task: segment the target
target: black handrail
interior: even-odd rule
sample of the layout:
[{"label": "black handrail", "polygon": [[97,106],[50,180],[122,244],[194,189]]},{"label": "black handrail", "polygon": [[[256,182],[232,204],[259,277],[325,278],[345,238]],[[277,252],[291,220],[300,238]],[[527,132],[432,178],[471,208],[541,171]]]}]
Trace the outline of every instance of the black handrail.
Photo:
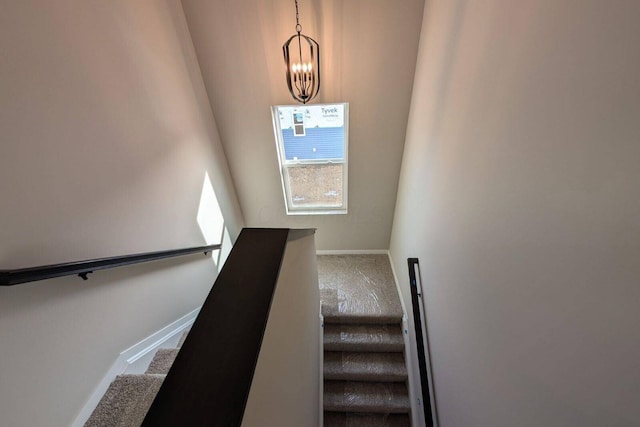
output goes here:
[{"label": "black handrail", "polygon": [[423,398],[423,407],[426,425],[428,427],[434,426],[433,419],[433,411],[431,405],[431,399],[428,379],[426,353],[423,342],[423,334],[419,300],[422,294],[417,286],[417,278],[415,268],[419,263],[418,258],[407,258],[408,264],[414,321],[420,376],[421,386]]},{"label": "black handrail", "polygon": [[0,270],[0,286],[9,286],[36,281],[71,275],[77,275],[86,280],[89,273],[99,270],[124,266],[180,256],[196,253],[208,253],[221,248],[220,244],[212,245],[202,246],[171,250],[143,253],[72,262],[40,266],[8,270]]}]

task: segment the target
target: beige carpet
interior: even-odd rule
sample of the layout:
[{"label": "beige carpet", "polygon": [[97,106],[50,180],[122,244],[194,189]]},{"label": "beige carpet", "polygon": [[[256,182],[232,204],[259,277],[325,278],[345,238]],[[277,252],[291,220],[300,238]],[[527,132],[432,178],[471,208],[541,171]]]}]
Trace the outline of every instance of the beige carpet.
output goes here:
[{"label": "beige carpet", "polygon": [[[142,423],[166,376],[177,355],[179,348],[171,348],[167,349],[158,349],[145,374],[135,375],[120,375],[114,380],[86,423],[83,427],[139,427]],[[189,331],[187,330],[182,335],[178,347],[182,345]]]},{"label": "beige carpet", "polygon": [[369,324],[400,323],[403,313],[390,264],[387,255],[321,255],[317,259],[320,291],[321,293],[322,313],[326,321],[332,322]]},{"label": "beige carpet", "polygon": [[156,395],[166,375],[154,375],[144,374],[142,375],[120,375],[113,381],[94,412],[86,423],[84,427],[127,427],[140,426]]},{"label": "beige carpet", "polygon": [[407,427],[411,425],[410,414],[410,402],[407,386],[407,372],[404,354],[404,339],[402,329],[402,308],[388,257],[384,255],[324,255],[317,258],[322,312],[324,320],[323,342],[324,346],[324,427]]},{"label": "beige carpet", "polygon": [[167,374],[175,359],[178,353],[179,349],[175,348],[176,349],[159,349],[156,354],[149,366],[145,374]]}]

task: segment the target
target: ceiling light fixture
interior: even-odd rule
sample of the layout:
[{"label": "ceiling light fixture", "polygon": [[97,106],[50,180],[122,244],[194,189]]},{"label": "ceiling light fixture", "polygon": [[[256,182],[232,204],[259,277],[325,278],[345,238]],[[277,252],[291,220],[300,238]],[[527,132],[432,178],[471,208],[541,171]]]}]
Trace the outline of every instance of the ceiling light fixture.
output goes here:
[{"label": "ceiling light fixture", "polygon": [[[320,67],[319,44],[313,39],[301,33],[302,28],[299,22],[298,4],[298,0],[295,0],[296,14],[296,33],[287,40],[283,46],[283,50],[286,69],[286,76],[288,88],[290,93],[295,100],[304,104],[310,101],[317,96],[320,88]],[[297,56],[297,60],[292,58],[290,50],[293,46],[293,54]],[[297,41],[297,45],[292,42]]]}]

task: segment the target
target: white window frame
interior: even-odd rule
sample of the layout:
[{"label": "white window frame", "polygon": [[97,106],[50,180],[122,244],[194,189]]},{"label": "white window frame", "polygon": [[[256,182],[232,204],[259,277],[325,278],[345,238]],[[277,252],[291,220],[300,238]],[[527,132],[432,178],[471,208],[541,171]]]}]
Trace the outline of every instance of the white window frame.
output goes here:
[{"label": "white window frame", "polygon": [[[285,205],[287,215],[305,215],[348,214],[348,153],[349,119],[349,103],[343,103],[315,104],[308,106],[319,107],[325,107],[339,105],[343,105],[344,111],[344,159],[301,160],[297,159],[291,160],[286,159],[279,115],[279,108],[284,107],[290,107],[303,108],[306,106],[294,105],[280,105],[272,106],[272,115],[280,173]],[[334,206],[294,206],[288,176],[288,169],[302,166],[313,165],[336,165],[340,163],[343,167],[342,186],[342,205],[338,207]]]}]

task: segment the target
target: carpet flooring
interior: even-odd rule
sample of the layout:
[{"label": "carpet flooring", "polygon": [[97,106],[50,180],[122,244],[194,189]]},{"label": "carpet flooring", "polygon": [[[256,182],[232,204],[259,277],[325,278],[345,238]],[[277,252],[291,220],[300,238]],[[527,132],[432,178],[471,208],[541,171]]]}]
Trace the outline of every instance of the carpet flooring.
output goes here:
[{"label": "carpet flooring", "polygon": [[99,405],[85,424],[85,427],[125,427],[140,426],[156,395],[164,379],[165,375],[142,374],[144,375],[120,375],[114,380],[101,400]]},{"label": "carpet flooring", "polygon": [[318,269],[324,332],[323,336],[324,348],[324,427],[411,427],[410,412],[410,402],[407,386],[408,378],[404,353],[404,339],[402,329],[402,309],[388,257],[384,255],[318,255]]},{"label": "carpet flooring", "polygon": [[387,255],[323,255],[318,257],[318,272],[323,316],[326,323],[381,324],[400,324],[403,316],[402,307],[397,292],[389,260]]},{"label": "carpet flooring", "polygon": [[[180,348],[161,349],[157,350],[147,370],[144,374],[131,375],[131,374],[120,375],[114,380],[83,427],[139,427],[142,423],[172,364]],[[188,330],[183,333],[178,345],[181,346],[188,333]]]}]

